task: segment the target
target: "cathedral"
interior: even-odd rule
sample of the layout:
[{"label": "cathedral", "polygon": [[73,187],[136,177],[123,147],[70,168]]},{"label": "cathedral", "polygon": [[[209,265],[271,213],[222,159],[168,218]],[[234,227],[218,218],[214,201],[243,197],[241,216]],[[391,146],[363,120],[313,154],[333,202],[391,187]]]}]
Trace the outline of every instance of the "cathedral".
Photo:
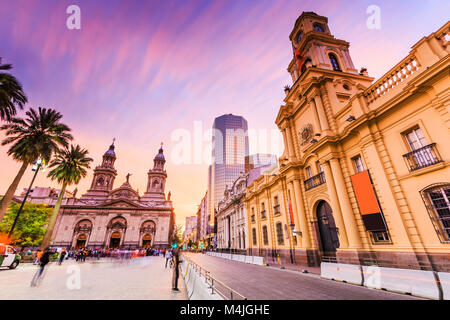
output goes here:
[{"label": "cathedral", "polygon": [[90,249],[103,248],[121,248],[126,249],[149,248],[161,249],[168,248],[172,234],[175,219],[173,207],[170,198],[170,191],[166,199],[165,188],[167,174],[164,168],[165,162],[162,145],[154,159],[154,167],[148,171],[148,180],[145,193],[141,196],[130,184],[130,174],[126,175],[126,180],[119,188],[114,188],[114,183],[117,173],[114,165],[116,158],[114,142],[104,154],[102,163],[94,169],[94,173],[90,189],[78,199],[75,194],[61,206],[56,224],[52,245],[69,249],[86,248]]}]

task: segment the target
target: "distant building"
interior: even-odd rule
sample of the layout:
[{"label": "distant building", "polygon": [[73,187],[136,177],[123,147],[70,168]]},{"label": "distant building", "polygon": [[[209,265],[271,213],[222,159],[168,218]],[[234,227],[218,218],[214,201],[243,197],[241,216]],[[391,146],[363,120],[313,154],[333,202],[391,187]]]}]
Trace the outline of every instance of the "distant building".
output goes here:
[{"label": "distant building", "polygon": [[208,191],[211,195],[212,199],[212,208],[217,208],[218,202],[222,199],[226,186],[230,186],[236,178],[245,172],[245,157],[249,155],[248,128],[247,122],[243,117],[230,114],[226,114],[215,119],[213,125],[212,150],[212,157],[211,182]]},{"label": "distant building", "polygon": [[263,154],[260,153],[251,155],[245,157],[245,173],[248,173],[251,169],[274,164],[277,162],[277,156],[272,154]]},{"label": "distant building", "polygon": [[233,183],[231,186],[224,191],[224,196],[217,206],[217,213],[216,217],[217,221],[217,241],[216,245],[219,250],[232,251],[245,253],[248,247],[248,224],[246,204],[244,200],[246,193],[246,189],[247,185],[252,183],[255,179],[259,178],[263,172],[275,165],[270,165],[261,166],[256,168],[250,169],[248,173],[240,175]]},{"label": "distant building", "polygon": [[[56,203],[59,196],[61,190],[49,187],[35,187],[30,190],[26,201],[32,203],[42,203],[46,204],[53,207]],[[72,192],[66,190],[64,196],[62,200],[62,204],[66,204],[74,200],[77,192],[77,188]],[[22,193],[18,196],[14,196],[14,201],[18,202],[22,202],[27,192],[28,188],[24,188]]]},{"label": "distant building", "polygon": [[70,199],[61,206],[56,223],[52,245],[69,248],[124,248],[128,249],[143,248],[151,248],[161,249],[168,248],[173,233],[175,216],[169,193],[166,198],[165,189],[167,174],[164,168],[165,162],[162,146],[153,160],[153,168],[147,172],[148,179],[146,191],[142,196],[131,186],[129,179],[132,174],[127,174],[127,179],[119,188],[114,188],[114,182],[117,172],[114,166],[116,158],[114,143],[103,155],[103,162],[95,168],[90,189],[79,198]]},{"label": "distant building", "polygon": [[[197,218],[196,216],[192,216],[190,217],[186,217],[185,228],[183,241],[186,241],[189,236],[190,235],[195,231],[197,231]],[[196,242],[198,240],[190,238],[192,242]]]}]

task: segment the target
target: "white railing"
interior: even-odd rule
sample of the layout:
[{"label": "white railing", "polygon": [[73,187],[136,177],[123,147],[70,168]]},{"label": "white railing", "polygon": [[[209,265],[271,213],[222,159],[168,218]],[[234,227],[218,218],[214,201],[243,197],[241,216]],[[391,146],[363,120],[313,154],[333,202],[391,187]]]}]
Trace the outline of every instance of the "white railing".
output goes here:
[{"label": "white railing", "polygon": [[378,98],[387,94],[394,88],[403,82],[410,77],[419,70],[421,66],[417,59],[414,55],[409,55],[381,78],[372,85],[366,90],[366,95],[369,104],[373,103]]}]

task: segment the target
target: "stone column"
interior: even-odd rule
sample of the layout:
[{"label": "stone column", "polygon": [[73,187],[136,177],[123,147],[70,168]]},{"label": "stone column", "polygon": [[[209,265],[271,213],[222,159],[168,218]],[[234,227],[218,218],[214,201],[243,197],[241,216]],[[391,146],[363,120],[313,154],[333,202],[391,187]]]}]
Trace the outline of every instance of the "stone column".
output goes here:
[{"label": "stone column", "polygon": [[322,125],[321,125],[319,116],[316,105],[314,99],[310,99],[309,102],[311,108],[313,112],[313,114],[314,120],[317,125],[316,132],[314,133],[321,133],[322,131]]},{"label": "stone column", "polygon": [[331,159],[330,164],[333,177],[335,182],[340,205],[341,205],[342,215],[343,216],[350,248],[361,248],[361,241],[359,233],[353,211],[348,194],[344,179],[340,165],[338,159]]},{"label": "stone column", "polygon": [[297,220],[300,227],[300,231],[302,232],[302,246],[305,250],[311,248],[310,236],[308,228],[308,224],[302,195],[301,194],[301,188],[299,180],[295,179],[293,182],[293,186],[295,197],[297,204]]},{"label": "stone column", "polygon": [[290,128],[286,128],[285,131],[286,129],[288,143],[289,153],[289,161],[291,161],[296,158],[295,149],[294,147],[292,134]]},{"label": "stone column", "polygon": [[318,115],[322,129],[326,134],[330,129],[324,107],[320,96],[319,95],[315,95],[317,96],[314,96],[314,101],[317,108]]},{"label": "stone column", "polygon": [[339,231],[338,236],[339,234],[340,248],[343,249],[348,248],[348,240],[346,230],[343,219],[336,188],[330,166],[328,162],[324,162],[322,165],[324,170],[328,192],[330,197],[333,214],[334,219]]}]

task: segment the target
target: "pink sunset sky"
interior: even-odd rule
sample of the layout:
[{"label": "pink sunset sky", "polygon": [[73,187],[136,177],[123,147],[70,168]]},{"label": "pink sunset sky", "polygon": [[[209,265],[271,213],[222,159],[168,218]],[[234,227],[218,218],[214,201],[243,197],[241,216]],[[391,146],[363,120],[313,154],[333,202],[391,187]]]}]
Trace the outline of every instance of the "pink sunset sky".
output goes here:
[{"label": "pink sunset sky", "polygon": [[[276,131],[274,120],[284,97],[283,86],[292,83],[286,69],[292,57],[292,48],[288,37],[298,16],[304,11],[312,11],[328,17],[331,31],[335,37],[351,42],[350,53],[357,68],[366,67],[372,77],[379,78],[408,53],[412,45],[444,24],[449,19],[450,5],[449,0],[411,1],[381,1],[229,0],[120,1],[32,0],[0,0],[0,55],[5,63],[13,64],[13,74],[20,80],[29,99],[29,106],[55,108],[64,115],[63,121],[72,128],[76,143],[88,149],[94,159],[93,168],[100,163],[102,155],[116,137],[117,173],[115,188],[125,182],[125,174],[132,173],[129,183],[142,194],[145,190],[147,175],[162,141],[164,146],[168,176],[166,192],[171,191],[178,223],[183,224],[186,216],[194,215],[207,187],[207,163],[177,164],[174,149],[178,142],[173,139],[173,133],[182,128],[194,134],[194,122],[200,122],[204,131],[211,128],[214,118],[226,113],[240,115],[247,119],[250,129]],[[4,193],[21,166],[6,155],[7,147],[0,147],[0,194]],[[81,30],[69,30],[66,26],[66,8],[73,3],[81,7]],[[367,29],[367,9],[372,4],[381,8],[381,30]],[[35,187],[57,186],[43,172],[37,176]],[[262,144],[250,139],[250,153],[273,151]],[[80,196],[91,184],[92,173],[92,169],[78,186]],[[31,182],[31,167],[23,178],[16,193],[20,193]],[[192,146],[192,160],[197,152],[208,153],[206,140],[198,147]]]}]

